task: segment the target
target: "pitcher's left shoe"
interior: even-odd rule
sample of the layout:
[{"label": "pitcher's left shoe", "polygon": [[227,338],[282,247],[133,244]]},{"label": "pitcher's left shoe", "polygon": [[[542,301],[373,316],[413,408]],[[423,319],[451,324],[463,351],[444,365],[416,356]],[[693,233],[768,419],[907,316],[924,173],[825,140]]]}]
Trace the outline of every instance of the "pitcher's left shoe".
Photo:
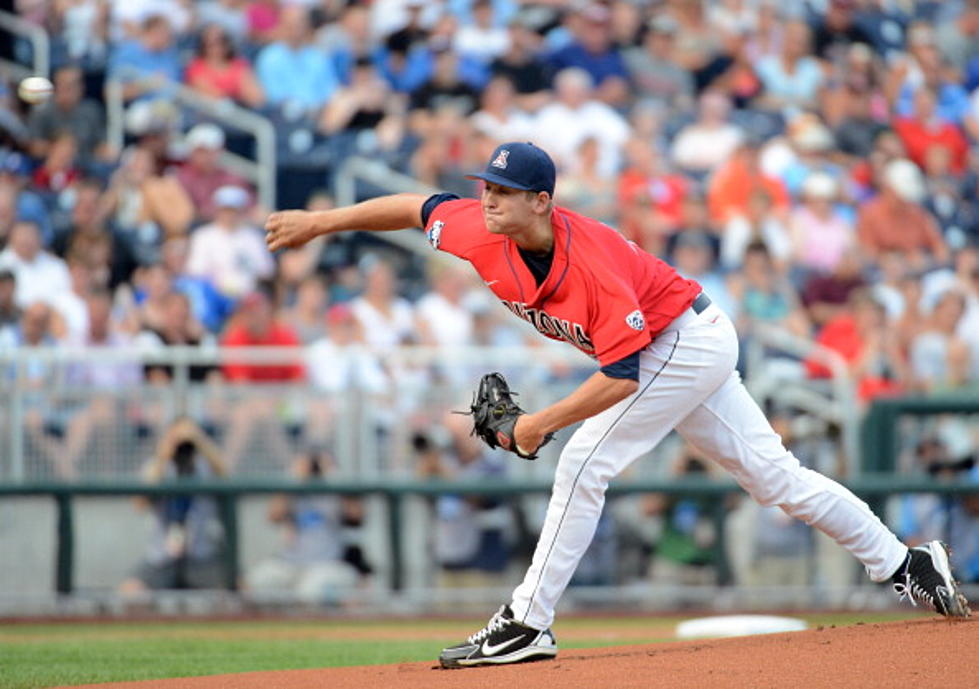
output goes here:
[{"label": "pitcher's left shoe", "polygon": [[464,643],[444,649],[438,658],[443,668],[458,668],[475,666],[505,664],[550,659],[557,655],[556,639],[550,630],[538,630],[527,626],[515,620],[512,611],[508,605],[504,605],[490,620],[485,627],[469,637]]},{"label": "pitcher's left shoe", "polygon": [[947,546],[939,541],[932,541],[909,550],[909,557],[893,577],[893,589],[903,598],[908,597],[915,606],[917,601],[925,603],[935,611],[947,617],[970,617],[971,611],[965,597],[959,590],[951,571]]}]

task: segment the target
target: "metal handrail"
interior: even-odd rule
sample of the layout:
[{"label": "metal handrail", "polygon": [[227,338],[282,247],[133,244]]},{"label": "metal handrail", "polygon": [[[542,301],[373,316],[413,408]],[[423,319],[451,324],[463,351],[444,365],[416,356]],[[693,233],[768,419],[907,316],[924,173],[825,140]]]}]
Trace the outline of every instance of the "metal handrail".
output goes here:
[{"label": "metal handrail", "polygon": [[48,33],[44,28],[27,21],[16,15],[0,10],[0,28],[28,39],[31,43],[33,64],[30,69],[18,63],[2,60],[3,65],[16,75],[22,78],[30,75],[50,77],[50,38]]},{"label": "metal handrail", "polygon": [[[357,202],[356,186],[357,180],[364,180],[391,193],[416,193],[428,196],[441,192],[441,190],[394,170],[382,162],[359,156],[352,156],[345,159],[338,169],[334,183],[334,196],[338,206],[346,206]],[[376,233],[375,237],[389,242],[407,250],[427,257],[432,255],[432,250],[422,234],[411,232]]]},{"label": "metal handrail", "polygon": [[[756,324],[752,332],[759,344],[780,349],[799,358],[812,360],[825,366],[830,372],[831,396],[834,406],[825,410],[809,409],[813,413],[840,425],[845,461],[845,475],[854,476],[859,470],[859,431],[860,417],[857,406],[856,384],[851,375],[846,360],[836,351],[771,324]],[[772,392],[778,398],[781,388],[777,387]]]},{"label": "metal handrail", "polygon": [[[275,127],[269,119],[255,112],[228,101],[205,96],[182,84],[167,79],[162,87],[158,78],[149,79],[146,73],[134,68],[125,68],[120,72],[124,76],[133,76],[136,86],[148,91],[164,89],[178,102],[199,111],[208,117],[252,134],[256,141],[256,160],[252,161],[244,157],[225,151],[221,155],[221,164],[256,183],[259,202],[268,209],[276,210],[276,142]],[[122,150],[125,137],[124,119],[125,115],[125,104],[123,96],[123,82],[117,75],[106,80],[105,87],[108,143],[116,150]]]}]

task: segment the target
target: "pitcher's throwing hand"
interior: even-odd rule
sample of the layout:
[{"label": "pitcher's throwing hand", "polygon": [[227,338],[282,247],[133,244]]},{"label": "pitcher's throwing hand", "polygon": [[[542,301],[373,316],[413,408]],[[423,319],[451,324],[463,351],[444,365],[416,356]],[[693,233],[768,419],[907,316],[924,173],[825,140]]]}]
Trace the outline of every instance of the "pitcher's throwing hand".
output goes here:
[{"label": "pitcher's throwing hand", "polygon": [[322,227],[318,228],[314,220],[314,213],[298,210],[290,210],[271,214],[267,220],[265,226],[267,247],[270,251],[274,251],[285,248],[296,248],[300,247],[322,232]]}]

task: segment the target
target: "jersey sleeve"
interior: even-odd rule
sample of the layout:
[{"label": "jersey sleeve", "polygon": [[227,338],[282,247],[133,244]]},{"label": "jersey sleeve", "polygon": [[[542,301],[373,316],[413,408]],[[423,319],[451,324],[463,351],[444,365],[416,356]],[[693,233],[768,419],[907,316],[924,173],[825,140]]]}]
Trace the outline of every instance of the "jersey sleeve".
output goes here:
[{"label": "jersey sleeve", "polygon": [[[479,201],[474,199],[457,199],[440,201],[430,210],[425,225],[425,232],[428,241],[434,248],[468,260],[474,248],[493,240],[493,236],[486,229]],[[437,195],[428,200],[436,199],[442,195]]]},{"label": "jersey sleeve", "polygon": [[596,357],[603,368],[625,358],[648,345],[651,339],[651,334],[647,328],[645,319],[637,297],[625,284],[618,280],[611,280],[600,285],[593,294],[592,314],[590,334]]}]

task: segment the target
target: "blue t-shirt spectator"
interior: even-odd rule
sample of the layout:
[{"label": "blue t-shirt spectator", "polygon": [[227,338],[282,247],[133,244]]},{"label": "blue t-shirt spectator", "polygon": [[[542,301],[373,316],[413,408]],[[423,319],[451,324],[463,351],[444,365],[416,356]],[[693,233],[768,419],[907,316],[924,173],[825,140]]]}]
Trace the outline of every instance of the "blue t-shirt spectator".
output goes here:
[{"label": "blue t-shirt spectator", "polygon": [[276,42],[267,46],[260,52],[256,61],[256,74],[270,103],[279,104],[288,101],[294,101],[311,110],[319,109],[328,102],[339,86],[339,81],[333,61],[319,49],[311,45],[294,48],[283,42]]},{"label": "blue t-shirt spectator", "polygon": [[628,81],[628,73],[624,60],[616,48],[610,47],[602,53],[592,53],[577,41],[573,41],[552,53],[548,60],[553,69],[555,74],[565,68],[574,67],[583,69],[591,75],[593,83],[597,86],[610,77],[619,77]]},{"label": "blue t-shirt spectator", "polygon": [[[138,78],[129,73],[129,69],[134,69],[146,75],[155,75],[163,77],[175,83],[179,83],[182,75],[182,68],[179,55],[176,49],[172,46],[159,50],[150,50],[142,42],[134,40],[120,42],[110,57],[108,70],[110,77],[116,77],[124,82],[131,82]],[[160,90],[141,94],[142,98],[162,96]]]},{"label": "blue t-shirt spectator", "polygon": [[[960,126],[971,109],[969,95],[961,85],[954,83],[944,83],[936,90],[936,97],[935,114],[942,119]],[[896,113],[903,117],[909,117],[913,115],[914,109],[913,103],[915,90],[912,86],[906,84],[901,90],[895,108]]]}]

